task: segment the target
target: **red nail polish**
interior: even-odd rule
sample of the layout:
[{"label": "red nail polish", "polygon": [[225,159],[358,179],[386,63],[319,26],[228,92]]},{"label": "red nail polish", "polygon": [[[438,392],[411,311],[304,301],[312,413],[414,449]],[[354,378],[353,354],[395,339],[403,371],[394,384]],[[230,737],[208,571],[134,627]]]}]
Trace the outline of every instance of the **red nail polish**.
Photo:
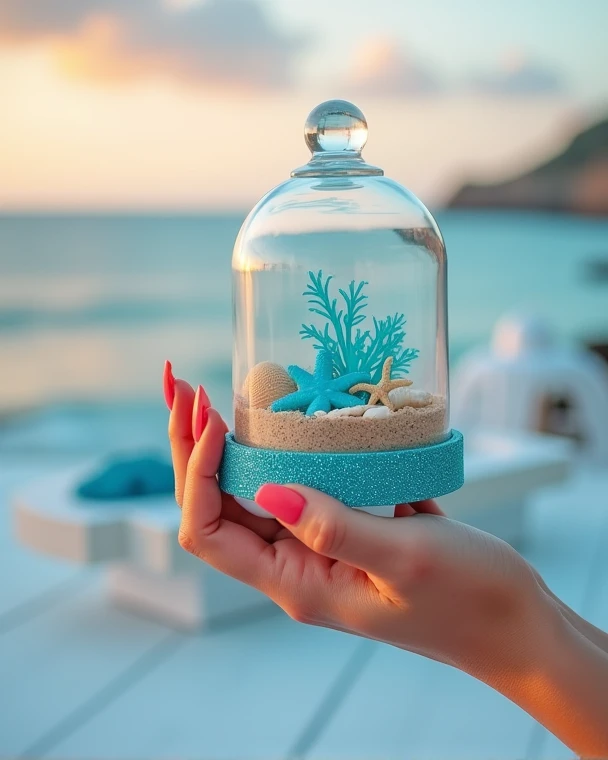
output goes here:
[{"label": "red nail polish", "polygon": [[164,367],[163,383],[164,395],[167,406],[171,411],[173,405],[175,394],[175,380],[172,371],[172,364],[167,360]]},{"label": "red nail polish", "polygon": [[199,441],[207,424],[209,405],[209,399],[203,388],[199,385],[196,391],[193,408],[193,435],[195,442]]},{"label": "red nail polish", "polygon": [[210,408],[211,406],[211,402],[203,386],[199,384],[198,389],[198,390],[202,402],[205,407]]},{"label": "red nail polish", "polygon": [[265,509],[278,519],[288,524],[295,524],[299,519],[306,504],[306,500],[302,495],[295,491],[282,485],[270,484],[265,484],[256,492],[255,500],[258,505]]}]

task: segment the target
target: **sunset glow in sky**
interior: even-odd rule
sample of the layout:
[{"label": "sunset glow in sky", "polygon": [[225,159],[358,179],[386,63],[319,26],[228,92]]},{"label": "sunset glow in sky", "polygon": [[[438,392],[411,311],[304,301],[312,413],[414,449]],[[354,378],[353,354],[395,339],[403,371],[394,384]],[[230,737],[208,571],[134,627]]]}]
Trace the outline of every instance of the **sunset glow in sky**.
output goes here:
[{"label": "sunset glow in sky", "polygon": [[401,0],[330,0],[56,0],[2,0],[0,7],[0,208],[245,208],[307,158],[301,126],[313,105],[332,96],[352,99],[364,110],[371,128],[365,156],[430,201],[441,201],[462,179],[506,176],[555,151],[573,131],[608,112],[607,54],[605,40],[608,6],[604,0],[485,0],[428,0],[424,3]]}]

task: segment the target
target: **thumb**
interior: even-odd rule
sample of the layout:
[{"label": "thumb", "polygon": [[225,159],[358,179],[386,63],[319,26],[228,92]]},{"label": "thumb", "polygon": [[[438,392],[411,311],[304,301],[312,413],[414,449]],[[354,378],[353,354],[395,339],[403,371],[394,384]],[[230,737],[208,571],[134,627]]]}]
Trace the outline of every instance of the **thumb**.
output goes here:
[{"label": "thumb", "polygon": [[303,543],[316,553],[341,561],[370,573],[384,575],[394,569],[399,557],[403,557],[403,543],[395,539],[395,519],[381,518],[346,506],[332,497],[311,488],[299,485],[287,485],[266,484],[257,491],[255,502],[269,512]]}]

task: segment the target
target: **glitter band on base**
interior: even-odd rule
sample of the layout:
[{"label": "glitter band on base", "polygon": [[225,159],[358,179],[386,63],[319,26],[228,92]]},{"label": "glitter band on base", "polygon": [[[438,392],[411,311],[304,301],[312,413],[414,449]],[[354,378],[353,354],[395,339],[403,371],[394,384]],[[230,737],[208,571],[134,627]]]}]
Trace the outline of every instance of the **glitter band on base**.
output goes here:
[{"label": "glitter band on base", "polygon": [[463,438],[460,432],[453,430],[445,442],[428,446],[384,452],[330,453],[294,452],[255,448],[242,445],[235,441],[232,433],[227,433],[224,455],[220,470],[220,486],[222,490],[235,496],[253,499],[259,487],[265,483],[296,483],[315,488],[336,498],[349,506],[360,507],[382,504],[395,504],[437,497],[459,489],[464,482],[463,461]]}]

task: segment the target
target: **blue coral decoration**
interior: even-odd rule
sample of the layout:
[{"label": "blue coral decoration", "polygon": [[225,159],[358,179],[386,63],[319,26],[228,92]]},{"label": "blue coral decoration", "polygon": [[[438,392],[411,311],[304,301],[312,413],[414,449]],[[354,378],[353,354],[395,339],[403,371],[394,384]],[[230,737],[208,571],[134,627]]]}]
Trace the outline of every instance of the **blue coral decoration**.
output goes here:
[{"label": "blue coral decoration", "polygon": [[288,373],[297,385],[298,390],[274,402],[270,407],[272,412],[305,411],[306,415],[311,416],[317,411],[329,412],[333,408],[353,407],[362,404],[361,399],[348,393],[349,389],[358,383],[370,381],[370,375],[366,372],[356,372],[345,374],[339,377],[333,377],[333,355],[328,351],[322,350],[318,353],[313,374],[295,365],[288,366]]},{"label": "blue coral decoration", "polygon": [[362,329],[366,318],[367,296],[364,292],[367,281],[351,282],[347,290],[339,289],[342,309],[338,305],[338,299],[331,296],[330,289],[331,276],[324,277],[323,272],[315,273],[311,271],[307,288],[302,295],[307,296],[310,312],[327,320],[324,328],[303,324],[300,333],[303,339],[312,339],[316,350],[326,350],[332,355],[334,377],[354,372],[369,372],[374,385],[382,379],[382,369],[387,358],[393,357],[392,375],[398,378],[408,374],[410,363],[420,355],[418,349],[403,347],[406,320],[404,314],[396,313],[383,319],[372,318],[373,329]]}]

